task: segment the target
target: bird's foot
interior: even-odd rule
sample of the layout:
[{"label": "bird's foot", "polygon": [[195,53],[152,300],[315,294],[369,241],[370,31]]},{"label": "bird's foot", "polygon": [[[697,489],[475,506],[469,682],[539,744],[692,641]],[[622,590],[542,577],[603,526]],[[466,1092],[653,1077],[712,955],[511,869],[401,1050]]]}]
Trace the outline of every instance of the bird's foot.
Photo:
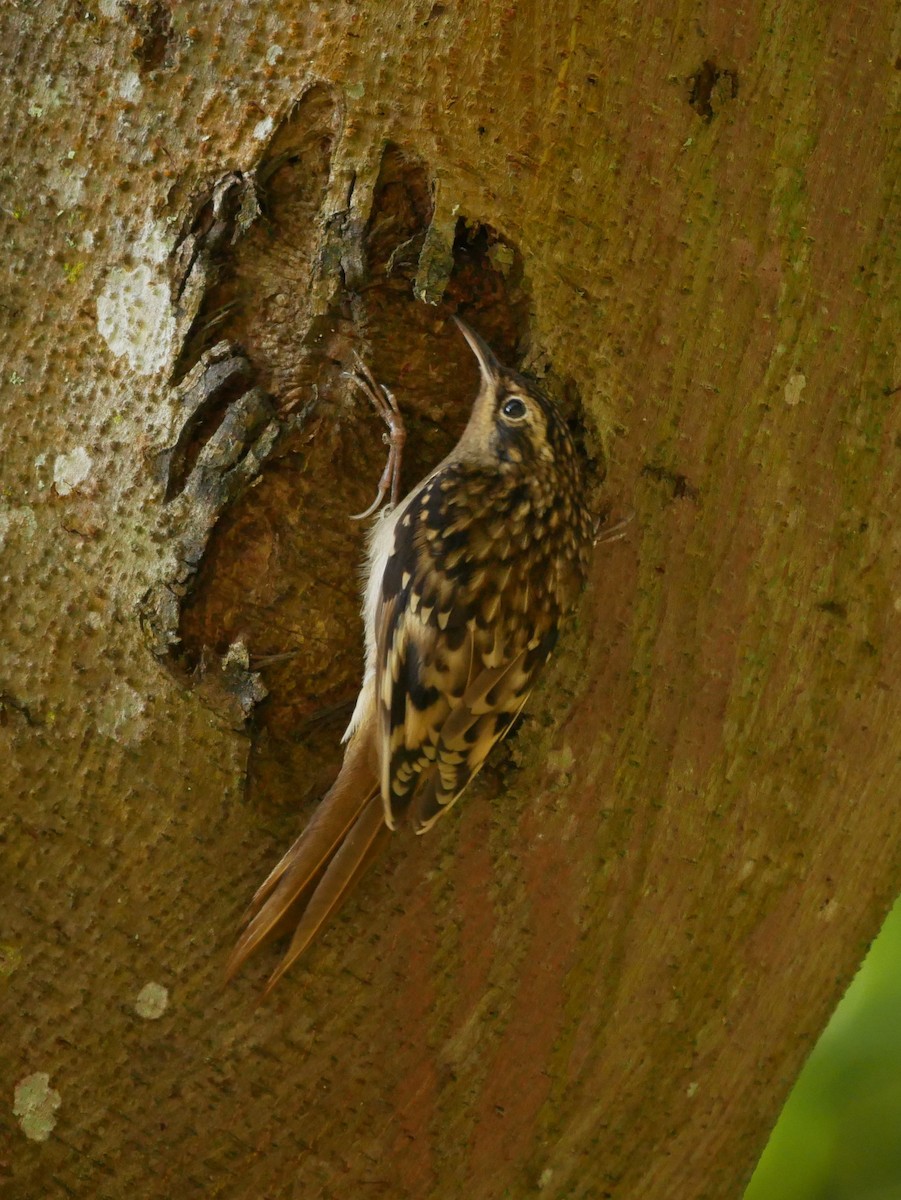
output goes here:
[{"label": "bird's foot", "polygon": [[376,381],[369,369],[359,356],[355,354],[356,370],[346,374],[366,396],[381,417],[387,427],[387,432],[383,433],[383,440],[389,448],[386,464],[378,485],[376,498],[366,510],[357,514],[352,514],[351,519],[362,520],[376,512],[383,502],[386,495],[390,494],[390,504],[393,508],[399,500],[402,453],[406,435],[405,425],[396,400],[391,391]]}]

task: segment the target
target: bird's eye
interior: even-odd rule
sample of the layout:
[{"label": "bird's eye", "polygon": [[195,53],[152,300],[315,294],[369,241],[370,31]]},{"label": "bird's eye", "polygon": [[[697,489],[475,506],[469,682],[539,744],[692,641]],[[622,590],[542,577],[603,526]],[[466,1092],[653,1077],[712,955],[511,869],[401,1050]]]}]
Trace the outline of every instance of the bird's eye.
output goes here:
[{"label": "bird's eye", "polygon": [[512,420],[520,420],[524,418],[526,414],[526,406],[523,400],[518,397],[514,396],[507,399],[502,406],[502,411],[505,416]]}]

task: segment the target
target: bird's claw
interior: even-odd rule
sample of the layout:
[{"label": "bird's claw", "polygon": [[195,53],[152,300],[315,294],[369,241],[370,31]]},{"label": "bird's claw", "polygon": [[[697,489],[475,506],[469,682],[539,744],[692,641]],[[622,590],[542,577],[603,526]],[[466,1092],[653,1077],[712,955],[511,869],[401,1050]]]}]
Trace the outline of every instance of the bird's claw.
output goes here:
[{"label": "bird's claw", "polygon": [[375,500],[364,512],[350,515],[352,520],[363,520],[377,512],[390,490],[390,507],[394,507],[399,500],[401,460],[406,434],[403,419],[395,398],[389,389],[378,383],[363,360],[355,353],[356,371],[344,373],[366,396],[386,425],[388,430],[382,434],[383,443],[389,447],[387,462],[379,482]]},{"label": "bird's claw", "polygon": [[635,517],[636,513],[634,509],[630,509],[627,513],[608,528],[602,528],[603,523],[606,519],[607,514],[598,518],[593,537],[593,545],[597,546],[599,543],[619,540],[625,537],[625,530]]}]

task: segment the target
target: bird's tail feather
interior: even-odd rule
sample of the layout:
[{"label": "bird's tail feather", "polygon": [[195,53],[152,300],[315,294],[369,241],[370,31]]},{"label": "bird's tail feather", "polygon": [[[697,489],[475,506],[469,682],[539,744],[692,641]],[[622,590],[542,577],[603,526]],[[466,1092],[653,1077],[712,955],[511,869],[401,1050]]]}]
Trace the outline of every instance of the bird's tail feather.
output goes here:
[{"label": "bird's tail feather", "polygon": [[285,955],[264,989],[264,997],[309,945],[321,927],[338,908],[352,889],[370,860],[379,840],[379,835],[386,830],[383,807],[380,794],[374,793],[330,861],[304,910]]},{"label": "bird's tail feather", "polygon": [[302,911],[287,954],[267,985],[267,992],[313,939],[324,922],[338,907],[372,857],[384,819],[376,774],[363,738],[348,749],[342,769],[308,825],[256,892],[246,916],[248,922],[227,964],[226,973],[230,979],[260,945],[283,930]]}]

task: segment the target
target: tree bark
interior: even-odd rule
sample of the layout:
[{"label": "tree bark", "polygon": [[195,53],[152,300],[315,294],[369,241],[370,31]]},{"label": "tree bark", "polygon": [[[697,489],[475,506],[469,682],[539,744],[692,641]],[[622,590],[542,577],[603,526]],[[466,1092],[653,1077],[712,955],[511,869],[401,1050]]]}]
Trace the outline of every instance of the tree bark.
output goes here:
[{"label": "tree bark", "polygon": [[[738,1198],[790,1086],[899,887],[898,496],[897,149],[890,122],[897,67],[891,3],[695,5],[498,3],[183,4],[10,4],[3,17],[4,243],[1,732],[8,784],[3,811],[0,1174],[8,1196],[522,1198]],[[460,310],[507,360],[535,369],[564,402],[595,463],[598,511],[636,511],[625,539],[598,546],[589,590],[523,726],[460,806],[425,839],[400,830],[337,921],[264,1007],[254,1005],[273,952],[226,988],[221,973],[250,893],[306,819],[337,767],[342,723],[359,681],[358,565],[364,532],[346,517],[369,504],[384,458],[378,428],[342,378],[356,348],[398,396],[409,421],[408,485],[442,457],[466,419],[477,376],[447,317]]]}]

